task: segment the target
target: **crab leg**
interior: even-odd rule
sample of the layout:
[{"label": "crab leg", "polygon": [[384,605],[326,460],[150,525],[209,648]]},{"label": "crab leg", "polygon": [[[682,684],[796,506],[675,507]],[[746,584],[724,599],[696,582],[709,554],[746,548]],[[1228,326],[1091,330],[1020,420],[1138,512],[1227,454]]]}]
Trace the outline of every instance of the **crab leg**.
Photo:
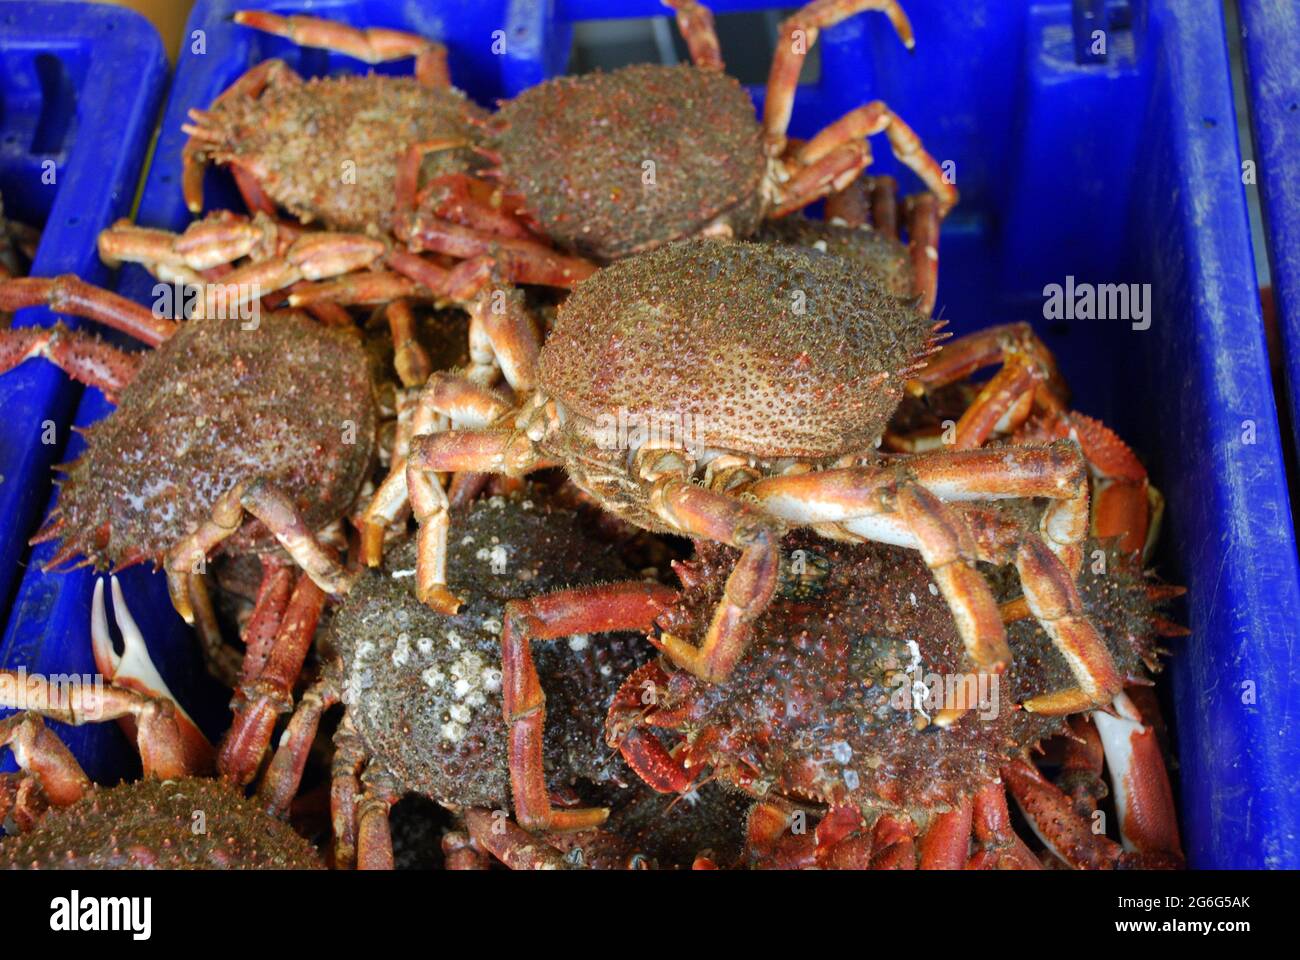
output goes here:
[{"label": "crab leg", "polygon": [[962,799],[954,809],[934,817],[921,838],[919,853],[919,869],[962,869],[967,863],[971,836],[974,807],[972,799],[968,797]]},{"label": "crab leg", "polygon": [[609,816],[607,808],[553,809],[546,785],[543,758],[543,733],[545,721],[545,698],[531,653],[531,641],[561,638],[577,634],[649,629],[656,617],[678,596],[674,589],[647,582],[634,582],[560,591],[526,600],[512,600],[505,605],[502,633],[502,684],[505,720],[509,729],[509,768],[516,815],[525,830],[581,830],[597,826]]},{"label": "crab leg", "polygon": [[150,309],[117,294],[89,284],[71,273],[51,278],[30,277],[8,280],[0,283],[0,310],[10,312],[36,305],[46,306],[52,311],[90,319],[124,333],[149,346],[156,347],[170,337],[177,328],[175,321],[155,316]]},{"label": "crab leg", "polygon": [[940,218],[937,201],[932,194],[921,194],[908,199],[908,244],[913,276],[913,293],[920,298],[917,308],[923,315],[930,317],[937,299],[939,226]]},{"label": "crab leg", "polygon": [[780,524],[766,513],[734,497],[698,486],[678,476],[669,475],[655,482],[650,492],[650,506],[661,519],[687,536],[703,537],[740,548],[742,552],[726,582],[723,595],[715,610],[704,639],[698,647],[664,631],[655,643],[674,663],[705,681],[717,683],[729,676],[752,638],[752,622],[767,608],[776,588],[779,572]]},{"label": "crab leg", "polygon": [[431,251],[462,259],[483,256],[491,257],[501,268],[505,277],[512,282],[570,288],[596,271],[596,265],[584,259],[560,253],[537,241],[489,234],[421,212],[417,212],[394,217],[394,233],[415,251]]},{"label": "crab leg", "polygon": [[293,710],[293,687],[311,644],[327,597],[308,576],[301,576],[286,607],[270,653],[261,672],[253,680],[241,684],[235,694],[233,724],[221,744],[218,759],[218,769],[223,779],[242,786],[252,781],[268,749],[274,727],[280,715]]},{"label": "crab leg", "polygon": [[206,564],[206,555],[240,528],[245,510],[265,525],[294,560],[324,592],[337,596],[347,593],[355,577],[347,572],[317,539],[291,501],[280,491],[265,480],[260,479],[238,484],[212,504],[209,518],[193,533],[178,543],[168,555],[165,564],[170,595],[174,606],[187,622],[192,622],[193,611],[190,605],[188,583],[192,570]]},{"label": "crab leg", "polygon": [[570,865],[559,851],[545,843],[539,843],[535,836],[508,819],[499,820],[494,811],[476,808],[467,808],[464,813],[466,828],[474,843],[487,851],[512,870],[570,870]]},{"label": "crab leg", "polygon": [[56,735],[47,728],[41,716],[33,712],[23,712],[0,720],[0,747],[9,746],[19,767],[39,785],[47,801],[57,807],[67,806],[79,800],[91,787],[91,782],[69,750]]},{"label": "crab leg", "polygon": [[323,714],[340,701],[340,691],[338,679],[333,670],[327,669],[326,673],[304,692],[272,757],[258,790],[258,796],[269,812],[279,816],[285,816],[300,785],[303,772]]},{"label": "crab leg", "polygon": [[957,188],[947,180],[940,165],[925,149],[918,135],[882,101],[877,100],[851,110],[795,151],[793,159],[797,167],[806,168],[847,144],[857,142],[880,133],[885,133],[895,157],[916,174],[938,201],[938,214],[941,220],[958,201]]},{"label": "crab leg", "polygon": [[696,68],[721,72],[724,66],[712,12],[696,0],[662,0],[664,5],[674,10],[678,29],[687,45],[692,63]]},{"label": "crab leg", "polygon": [[1171,787],[1154,730],[1143,722],[1143,718],[1127,695],[1119,692],[1112,704],[1114,715],[1094,710],[1091,717],[1100,735],[1113,789],[1119,829],[1125,850],[1147,855],[1157,859],[1164,857],[1179,863],[1183,860]]},{"label": "crab leg", "polygon": [[[1033,698],[1023,705],[1036,712],[1067,713],[1108,702],[1123,686],[1112,659],[1087,617],[1072,576],[1082,560],[1081,545],[1087,529],[1088,503],[1085,464],[1076,446],[1048,448],[1019,448],[911,457],[902,461],[912,480],[899,482],[898,475],[877,467],[853,467],[760,479],[745,491],[776,516],[801,524],[838,524],[850,534],[920,550],[952,610],[969,655],[980,668],[999,671],[1010,661],[1000,614],[986,582],[971,565],[978,556],[976,538],[961,516],[944,507],[943,500],[1043,497],[1052,501],[1040,524],[1040,535],[1021,538],[1014,556],[1030,610],[1070,664],[1079,688]],[[958,715],[944,711],[941,722],[951,722]]]},{"label": "crab leg", "polygon": [[785,150],[787,132],[804,58],[814,45],[821,30],[831,27],[860,12],[879,11],[886,15],[906,48],[913,49],[915,42],[911,26],[900,5],[894,0],[813,0],[784,21],[779,28],[776,48],[767,83],[763,123],[769,156],[778,156]]},{"label": "crab leg", "polygon": [[1094,833],[1089,822],[1078,817],[1069,798],[1026,759],[1018,759],[1002,766],[1001,775],[1033,830],[1054,855],[1076,869],[1113,868],[1120,856],[1120,847],[1103,834]]},{"label": "crab leg", "polygon": [[389,817],[390,810],[400,797],[399,787],[392,774],[372,762],[362,776],[363,793],[357,804],[357,868],[361,870],[393,870],[394,862]]},{"label": "crab leg", "polygon": [[405,299],[395,299],[384,309],[394,347],[394,365],[403,386],[410,388],[423,384],[433,371],[431,361],[416,337],[414,317],[410,303]]},{"label": "crab leg", "polygon": [[978,848],[967,864],[967,869],[1043,869],[1043,864],[1028,848],[1013,829],[1006,800],[1006,788],[999,782],[986,786],[975,795],[973,801],[973,828]]},{"label": "crab leg", "polygon": [[222,211],[192,224],[179,234],[159,229],[141,227],[123,219],[100,233],[98,243],[101,259],[114,266],[122,262],[140,263],[160,278],[198,284],[203,282],[202,272],[229,264],[245,257],[263,259],[279,254],[301,235],[299,231],[263,215],[250,218]]},{"label": "crab leg", "polygon": [[[25,708],[32,712],[73,725],[131,717],[137,726],[137,742],[146,776],[173,779],[201,772],[190,765],[189,752],[178,723],[175,704],[171,701],[147,696],[130,689],[111,686],[89,687],[82,686],[54,687],[46,679],[0,670],[0,707]],[[24,689],[23,695],[12,697],[7,692]]]},{"label": "crab leg", "polygon": [[237,11],[233,17],[236,23],[283,37],[300,46],[332,50],[373,65],[414,56],[416,78],[422,85],[430,87],[450,87],[446,48],[442,44],[414,34],[385,28],[357,29],[345,24],[321,18],[300,15],[284,16],[258,10]]},{"label": "crab leg", "polygon": [[[440,218],[458,223],[481,233],[524,240],[534,239],[534,233],[516,217],[502,210],[502,190],[466,174],[446,174],[432,180],[421,192],[417,203],[415,196],[403,203],[402,190],[406,189],[399,178],[397,211],[408,212],[418,207]],[[419,170],[417,165],[407,177],[418,176]]]},{"label": "crab leg", "polygon": [[446,587],[446,549],[449,520],[447,495],[436,477],[428,477],[433,472],[505,473],[511,476],[520,476],[555,464],[540,458],[536,445],[526,433],[505,429],[447,431],[413,436],[407,463],[407,487],[413,512],[420,525],[417,542],[417,593],[421,600],[437,611],[454,613],[460,602]]},{"label": "crab leg", "polygon": [[[444,417],[454,426],[484,427],[509,411],[510,405],[495,393],[461,377],[439,372],[429,378],[420,394],[409,429],[409,437],[431,435]],[[409,503],[407,469],[409,450],[409,440],[394,451],[389,473],[367,507],[362,520],[362,558],[369,566],[377,566],[381,561],[384,530],[395,521]],[[428,517],[447,507],[430,486],[439,482],[426,474],[417,484],[422,509]]]},{"label": "crab leg", "polygon": [[99,388],[110,401],[114,402],[135,376],[141,361],[140,356],[122,351],[90,335],[57,324],[51,328],[31,327],[0,329],[0,375],[33,358],[44,358],[59,367],[67,376],[80,383]]},{"label": "crab leg", "polygon": [[367,759],[367,752],[346,711],[333,737],[335,749],[331,773],[331,816],[334,838],[334,865],[336,869],[352,869],[356,865],[357,843],[357,807],[361,789],[359,777]]},{"label": "crab leg", "polygon": [[687,770],[683,760],[669,752],[654,733],[645,729],[641,721],[651,722],[652,710],[648,712],[642,698],[646,683],[657,689],[665,687],[670,679],[659,661],[650,661],[631,673],[615,694],[606,716],[606,743],[617,749],[634,772],[649,786],[657,792],[683,794],[694,786],[695,777]]}]

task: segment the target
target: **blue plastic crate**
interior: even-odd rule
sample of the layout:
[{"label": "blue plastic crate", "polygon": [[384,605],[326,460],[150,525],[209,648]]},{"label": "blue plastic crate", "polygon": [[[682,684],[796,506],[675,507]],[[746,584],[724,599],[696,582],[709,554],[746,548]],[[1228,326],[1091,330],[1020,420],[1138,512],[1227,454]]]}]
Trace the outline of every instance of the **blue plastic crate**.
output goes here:
[{"label": "blue plastic crate", "polygon": [[[101,227],[128,213],[164,88],[166,63],[159,38],[144,19],[128,11],[76,3],[0,2],[0,187],[9,216],[45,227],[32,275],[72,272],[101,283],[109,276],[96,255],[95,234]],[[0,438],[0,614],[7,611],[18,569],[50,488],[50,468],[67,439],[67,425],[80,389],[48,364],[31,363],[0,378],[0,404],[6,424]],[[52,317],[44,308],[21,311],[14,321],[19,326],[51,323]],[[53,422],[55,444],[42,444],[43,423]]]},{"label": "blue plastic crate", "polygon": [[[1184,615],[1194,635],[1177,644],[1171,667],[1184,843],[1193,866],[1300,866],[1300,802],[1293,787],[1298,752],[1290,722],[1296,703],[1289,652],[1297,647],[1300,580],[1247,225],[1221,11],[1215,0],[1152,0],[1112,6],[1104,61],[1078,64],[1072,5],[971,0],[957,14],[946,0],[904,0],[917,32],[917,52],[906,54],[879,15],[864,15],[822,34],[821,81],[800,89],[792,131],[804,136],[861,102],[880,96],[912,123],[937,158],[955,162],[962,203],[944,226],[939,307],[959,334],[1000,321],[1030,320],[1058,354],[1079,408],[1111,423],[1140,451],[1170,503],[1161,573],[1190,588]],[[316,13],[358,24],[407,28],[449,43],[453,81],[485,104],[564,69],[575,20],[664,15],[656,0],[387,4],[341,1],[316,3],[199,3],[189,23],[207,45],[204,54],[183,51],[138,218],[143,224],[178,228],[188,220],[179,192],[180,125],[188,108],[204,105],[253,62],[277,54],[305,74],[365,68],[348,58],[293,47],[233,26],[226,18],[238,5]],[[47,635],[83,645],[90,576],[45,577],[29,572],[6,641]],[[1076,282],[1151,284],[1151,327],[1135,331],[1128,321],[1044,321],[1044,286]],[[156,578],[149,613],[162,634],[178,626]],[[214,170],[208,181],[210,203],[237,205],[228,177]],[[717,13],[775,7],[764,0],[714,0]],[[91,391],[77,419],[88,424],[105,411]],[[898,173],[882,144],[877,169]],[[1254,702],[1243,702],[1244,683],[1254,684]],[[504,35],[505,55],[490,53]]]}]

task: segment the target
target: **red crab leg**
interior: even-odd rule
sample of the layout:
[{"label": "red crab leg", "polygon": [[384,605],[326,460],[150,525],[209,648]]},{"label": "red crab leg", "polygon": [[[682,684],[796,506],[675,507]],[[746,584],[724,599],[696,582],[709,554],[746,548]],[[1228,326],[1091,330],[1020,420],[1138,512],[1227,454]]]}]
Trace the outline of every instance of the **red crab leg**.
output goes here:
[{"label": "red crab leg", "polygon": [[331,233],[305,234],[291,244],[282,256],[249,263],[230,272],[218,283],[211,284],[205,289],[206,299],[195,306],[195,319],[213,315],[215,305],[224,300],[230,310],[304,280],[314,281],[334,277],[368,267],[380,261],[388,250],[383,241],[361,234]]},{"label": "red crab leg", "polygon": [[1066,388],[1057,371],[1055,359],[1028,324],[1019,323],[991,327],[945,344],[915,377],[914,392],[921,392],[963,380],[981,368],[999,362],[1016,369],[1008,377],[991,381],[957,424],[956,446],[962,449],[978,447],[984,443],[1031,381],[1036,388],[1036,398],[1050,409],[1063,407],[1067,394]]},{"label": "red crab leg", "polygon": [[1055,779],[1058,786],[1071,798],[1077,812],[1082,816],[1089,816],[1097,809],[1098,801],[1108,794],[1103,778],[1105,755],[1101,740],[1095,725],[1084,715],[1069,717],[1070,735],[1064,738],[1064,748],[1060,771]]},{"label": "red crab leg", "polygon": [[[510,405],[494,392],[453,374],[438,372],[429,377],[419,397],[409,428],[409,436],[425,436],[433,433],[440,418],[449,418],[453,426],[484,427],[510,411]],[[367,565],[376,566],[382,561],[383,533],[408,506],[407,458],[409,451],[409,438],[404,448],[400,444],[395,451],[388,474],[363,514],[363,535],[362,558]],[[422,488],[416,494],[422,498],[421,508],[431,516],[439,509],[445,509],[437,491],[423,488],[438,481],[427,476],[417,484]]]},{"label": "red crab leg", "polygon": [[295,575],[292,566],[284,563],[280,559],[264,556],[261,560],[262,578],[251,614],[244,626],[242,638],[245,648],[241,669],[241,682],[251,682],[261,673],[268,657],[294,585]]},{"label": "red crab leg", "polygon": [[884,132],[895,157],[916,174],[938,201],[938,214],[941,220],[959,200],[956,186],[947,181],[941,166],[925,149],[916,133],[882,101],[877,100],[854,109],[820,132],[795,152],[794,159],[798,166],[807,167],[844,145]]},{"label": "red crab leg", "polygon": [[545,721],[545,698],[531,654],[531,639],[556,639],[576,634],[649,629],[662,610],[677,598],[676,590],[644,581],[558,591],[548,595],[508,602],[503,615],[502,648],[504,716],[509,729],[509,766],[515,809],[520,825],[529,830],[580,830],[600,825],[609,816],[606,808],[553,809],[546,785],[543,758],[543,732]]},{"label": "red crab leg", "polygon": [[290,556],[324,592],[337,596],[346,595],[355,577],[340,566],[337,560],[321,545],[287,496],[265,480],[257,479],[236,486],[218,499],[211,509],[209,519],[171,550],[165,562],[170,595],[175,608],[187,622],[192,622],[193,614],[189,599],[188,582],[192,568],[203,565],[209,552],[240,528],[245,510],[264,524]]},{"label": "red crab leg", "polygon": [[724,66],[712,12],[696,0],[662,0],[664,5],[674,10],[678,29],[686,43],[692,63],[696,68],[721,72]]},{"label": "red crab leg", "polygon": [[40,716],[32,712],[22,712],[0,720],[0,747],[9,746],[19,767],[39,784],[46,800],[56,807],[68,806],[81,798],[91,786],[91,782],[68,749],[57,736],[48,729]]},{"label": "red crab leg", "polygon": [[[857,520],[853,533],[918,549],[952,611],[969,657],[982,671],[1000,672],[1012,661],[1000,615],[989,585],[974,567],[976,548],[970,533],[939,498],[919,483],[900,484],[893,470],[870,468],[845,468],[812,473],[765,478],[746,489],[759,503],[781,518],[803,524]],[[885,495],[895,490],[896,514],[884,513]],[[882,523],[891,524],[895,529],[887,529]],[[949,723],[955,715],[943,718]]]},{"label": "red crab leg", "polygon": [[973,822],[975,838],[979,847],[967,864],[967,869],[1043,869],[1043,864],[1028,848],[1012,828],[1006,797],[1006,790],[1002,783],[996,782],[981,789],[973,798]]},{"label": "red crab leg", "polygon": [[1077,869],[1113,868],[1120,855],[1120,847],[1102,834],[1093,833],[1091,822],[1079,818],[1068,797],[1042,775],[1035,766],[1026,760],[1020,759],[1003,765],[1001,774],[1021,810],[1038,836],[1058,858]]},{"label": "red crab leg", "polygon": [[507,818],[503,818],[495,811],[476,808],[467,808],[464,813],[466,827],[474,843],[486,850],[512,870],[537,870],[541,869],[558,870],[569,869],[570,865],[559,851],[547,844],[538,842],[536,837]]},{"label": "red crab leg", "polygon": [[27,277],[0,282],[0,311],[10,312],[36,305],[46,306],[52,311],[86,318],[127,334],[148,346],[157,347],[177,330],[175,321],[155,316],[150,309],[117,294],[89,284],[72,274],[65,274],[52,278]]},{"label": "red crab leg", "polygon": [[[431,298],[432,293],[430,289],[401,274],[380,269],[372,269],[361,273],[344,276],[334,280],[318,282],[302,282],[294,285],[287,301],[291,307],[309,307],[322,303],[332,303],[352,305],[385,304],[394,300],[410,297]],[[447,271],[441,271],[440,276],[445,275]]]},{"label": "red crab leg", "polygon": [[940,869],[955,870],[964,868],[968,859],[974,806],[971,798],[966,797],[952,810],[935,816],[921,838],[919,865],[920,869]]},{"label": "red crab leg", "polygon": [[535,445],[525,433],[502,429],[455,431],[412,436],[407,464],[407,488],[413,513],[420,525],[417,543],[417,593],[423,603],[440,612],[454,613],[460,602],[446,587],[446,548],[449,519],[446,493],[434,473],[479,472],[517,476],[558,464],[540,458]]},{"label": "red crab leg", "polygon": [[[174,703],[169,700],[155,699],[125,688],[110,686],[76,686],[65,688],[51,686],[44,678],[25,676],[9,671],[0,671],[0,706],[20,709],[25,707],[32,712],[73,725],[130,717],[134,719],[138,731],[137,742],[146,776],[173,779],[203,772],[190,767],[188,759],[189,752],[180,731]],[[25,695],[11,696],[8,691],[16,691],[25,689]]]},{"label": "red crab leg", "polygon": [[279,742],[258,789],[258,796],[268,811],[278,816],[286,815],[298,790],[311,748],[315,740],[322,715],[340,701],[339,683],[334,671],[330,670],[304,692]]},{"label": "red crab leg", "polygon": [[[445,869],[452,871],[478,871],[491,869],[491,858],[466,831],[453,830],[444,834],[441,843]],[[536,840],[529,835],[529,842],[536,844]]]},{"label": "red crab leg", "polygon": [[909,199],[908,232],[908,244],[913,276],[913,293],[920,298],[916,309],[927,317],[932,313],[937,297],[939,226],[940,218],[936,199],[931,194],[920,194]]},{"label": "red crab leg", "polygon": [[364,791],[357,805],[357,867],[361,870],[394,870],[394,864],[389,815],[391,808],[400,797],[398,786],[392,775],[372,763],[362,776]]},{"label": "red crab leg", "polygon": [[596,270],[596,265],[586,260],[560,253],[534,240],[512,238],[487,234],[423,213],[418,212],[394,217],[394,233],[416,251],[431,251],[462,259],[486,255],[494,259],[511,282],[571,288]]},{"label": "red crab leg", "polygon": [[51,328],[27,327],[0,329],[0,375],[33,358],[43,358],[53,363],[76,382],[99,388],[110,401],[115,402],[136,374],[142,359],[138,355],[127,353],[80,331],[71,331],[60,323]]},{"label": "red crab leg", "polygon": [[[432,180],[421,192],[418,204],[414,198],[406,205],[402,204],[400,180],[397,210],[405,212],[419,207],[443,219],[458,223],[481,233],[524,240],[534,239],[534,234],[517,218],[502,210],[500,190],[465,174],[446,174]],[[486,197],[481,195],[485,190],[489,191]],[[418,165],[414,171],[417,176],[419,171]]]},{"label": "red crab leg", "polygon": [[872,217],[870,192],[874,178],[868,177],[859,177],[841,189],[827,195],[824,214],[826,221],[837,223],[856,228],[872,225],[877,232],[884,233],[875,223]]},{"label": "red crab leg", "polygon": [[917,831],[915,824],[909,818],[883,814],[877,820],[873,831],[872,846],[873,853],[870,865],[871,870],[917,869],[917,861],[914,838]]},{"label": "red crab leg", "polygon": [[[201,772],[211,769],[214,757],[213,748],[196,724],[172,694],[151,660],[144,638],[126,605],[118,579],[112,576],[111,583],[114,614],[123,642],[123,652],[120,656],[115,652],[109,631],[103,596],[104,581],[100,577],[96,581],[92,602],[91,630],[93,655],[99,672],[115,687],[131,690],[146,697],[170,702],[175,709],[175,719],[187,769]],[[133,715],[122,718],[122,724],[133,741],[139,738]]]},{"label": "red crab leg", "polygon": [[668,683],[668,676],[658,661],[651,661],[634,671],[622,684],[612,700],[606,719],[606,742],[617,749],[634,772],[651,788],[662,793],[686,793],[694,784],[694,777],[686,768],[682,760],[668,751],[656,735],[642,726],[643,721],[648,722],[651,714],[643,700],[646,683],[653,684],[656,689],[663,689]]},{"label": "red crab leg", "polygon": [[781,185],[771,217],[781,217],[800,209],[854,181],[871,163],[871,153],[865,142],[853,142],[840,145],[815,161],[792,170],[788,180]]},{"label": "red crab leg", "polygon": [[398,299],[389,303],[384,311],[394,346],[394,366],[404,387],[417,387],[425,383],[432,372],[432,365],[427,353],[417,340],[415,320],[410,303],[404,299]]},{"label": "red crab leg", "polygon": [[[203,206],[203,177],[205,165],[205,149],[219,137],[206,126],[207,114],[198,110],[190,110],[189,115],[193,122],[181,127],[188,137],[182,151],[182,191],[188,208],[192,214],[201,213]],[[299,76],[280,59],[270,59],[253,66],[217,97],[213,107],[231,98],[239,96],[258,97],[266,87],[301,83]]]},{"label": "red crab leg", "polygon": [[729,575],[703,640],[699,646],[663,631],[653,642],[676,664],[701,679],[715,683],[728,677],[747,647],[752,635],[752,623],[770,603],[779,577],[779,552],[780,524],[747,502],[671,475],[655,482],[650,492],[651,509],[670,526],[688,536],[702,537],[736,547],[743,551]]},{"label": "red crab leg", "polygon": [[871,178],[870,202],[871,206],[871,222],[877,231],[892,239],[898,239],[897,181],[890,175]]},{"label": "red crab leg", "polygon": [[804,57],[813,47],[821,30],[831,27],[853,15],[866,11],[881,11],[887,16],[899,37],[909,50],[915,46],[912,28],[901,6],[894,0],[813,0],[784,21],[778,29],[776,48],[767,83],[763,123],[768,154],[775,157],[783,152]]},{"label": "red crab leg", "polygon": [[422,85],[432,87],[450,87],[446,48],[440,43],[411,33],[385,28],[358,29],[335,21],[304,15],[284,16],[258,10],[235,12],[234,22],[283,37],[300,46],[329,49],[372,65],[411,57],[415,58],[415,75]]},{"label": "red crab leg", "polygon": [[291,595],[269,656],[263,669],[251,682],[243,683],[235,693],[233,724],[220,745],[217,767],[223,779],[242,786],[252,781],[264,758],[278,717],[293,709],[293,689],[314,636],[327,597],[308,576],[301,576]]},{"label": "red crab leg", "polygon": [[1141,715],[1128,697],[1120,692],[1113,701],[1114,715],[1094,710],[1092,717],[1104,747],[1124,849],[1160,859],[1166,858],[1180,864],[1183,859],[1172,792],[1164,762],[1154,730],[1143,723]]},{"label": "red crab leg", "polygon": [[334,865],[336,869],[351,869],[355,866],[357,839],[357,805],[361,791],[359,776],[367,758],[367,751],[356,732],[346,711],[332,739],[335,747],[331,773],[331,816],[334,839]]}]

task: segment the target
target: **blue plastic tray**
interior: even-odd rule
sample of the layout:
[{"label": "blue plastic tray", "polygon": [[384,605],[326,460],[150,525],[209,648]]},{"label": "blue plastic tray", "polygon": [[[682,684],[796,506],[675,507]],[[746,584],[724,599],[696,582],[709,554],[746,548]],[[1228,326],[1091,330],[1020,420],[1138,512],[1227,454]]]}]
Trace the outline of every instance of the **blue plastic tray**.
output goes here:
[{"label": "blue plastic tray", "polygon": [[[1247,0],[1240,6],[1246,71],[1259,188],[1263,207],[1273,297],[1285,355],[1286,390],[1296,451],[1300,454],[1300,55],[1296,45],[1300,30],[1300,6],[1280,0]],[[1279,756],[1276,774],[1280,787],[1294,794],[1300,785],[1300,748],[1289,734],[1300,708],[1295,694],[1275,702],[1262,729],[1291,748]],[[1300,661],[1291,647],[1274,647],[1279,688],[1294,691],[1300,684]],[[1300,841],[1294,828],[1279,844],[1286,842],[1293,853]]]},{"label": "blue plastic tray", "polygon": [[[96,233],[116,219],[128,215],[165,88],[167,65],[161,41],[146,20],[129,10],[71,2],[0,2],[0,186],[9,215],[45,227],[32,272],[44,276],[73,272],[92,282],[105,283],[112,277],[96,254]],[[0,477],[0,611],[8,611],[18,579],[29,562],[27,540],[38,526],[51,492],[51,465],[72,454],[68,426],[82,389],[48,363],[30,362],[0,377]],[[0,645],[0,665],[50,673],[72,668],[54,625],[40,625]],[[44,307],[19,311],[15,325],[47,325],[55,319]],[[45,423],[54,425],[55,444],[41,442]],[[78,671],[89,664],[89,652],[76,659]]]},{"label": "blue plastic tray", "polygon": [[[131,12],[76,3],[3,2],[0,9],[0,187],[9,216],[46,228],[32,271],[36,276],[73,272],[100,283],[109,276],[95,253],[95,235],[101,227],[128,213],[164,88],[166,65],[160,41],[146,21]],[[0,437],[0,614],[7,610],[19,565],[50,488],[50,468],[67,439],[67,425],[79,388],[48,364],[30,363],[0,378],[0,408],[5,412]],[[49,324],[52,319],[47,310],[20,311],[15,325]],[[40,443],[45,421],[56,424],[56,444]]]},{"label": "blue plastic tray", "polygon": [[[907,55],[878,15],[861,16],[821,36],[821,83],[800,89],[792,132],[805,135],[864,100],[881,97],[912,122],[936,158],[954,161],[963,202],[944,227],[939,306],[958,332],[1012,320],[1030,320],[1058,354],[1079,408],[1109,422],[1138,448],[1170,503],[1161,573],[1190,588],[1184,616],[1195,633],[1177,644],[1171,667],[1185,846],[1194,867],[1300,866],[1300,801],[1293,787],[1297,748],[1290,721],[1296,702],[1288,651],[1297,649],[1300,579],[1247,226],[1222,17],[1216,0],[1147,0],[1113,11],[1127,17],[1108,27],[1106,60],[1077,65],[1070,3],[1035,5],[973,0],[956,15],[948,0],[904,0],[917,32],[917,51]],[[450,44],[453,81],[484,103],[564,69],[575,20],[664,14],[657,0],[557,0],[553,2],[248,4],[420,31]],[[308,75],[363,66],[345,58],[293,48],[235,27],[226,20],[235,3],[199,3],[189,28],[205,30],[207,53],[183,52],[138,218],[145,224],[177,228],[187,220],[179,191],[180,124],[188,107],[204,105],[253,62],[277,54]],[[1075,282],[1151,284],[1151,326],[1139,332],[1127,321],[1044,321],[1044,286]],[[34,637],[83,637],[89,575],[45,579],[32,572],[24,583],[7,638]],[[152,584],[157,630],[176,623],[157,580]],[[209,201],[236,204],[227,177],[209,175]],[[718,13],[778,6],[761,0],[715,0]],[[86,424],[104,412],[92,391],[77,418]],[[504,30],[506,56],[491,55],[492,30]],[[898,173],[882,144],[878,169]],[[1243,703],[1244,683],[1254,684],[1254,701]]]}]

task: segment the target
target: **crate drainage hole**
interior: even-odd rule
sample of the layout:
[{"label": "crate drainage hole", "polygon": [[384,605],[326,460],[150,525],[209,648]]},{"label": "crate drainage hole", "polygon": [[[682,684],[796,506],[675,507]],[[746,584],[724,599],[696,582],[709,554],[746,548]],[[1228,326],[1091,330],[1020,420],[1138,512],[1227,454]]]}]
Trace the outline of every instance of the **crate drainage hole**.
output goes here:
[{"label": "crate drainage hole", "polygon": [[42,106],[30,149],[35,154],[59,154],[62,150],[75,112],[76,102],[75,92],[64,65],[59,58],[51,54],[41,54],[35,58],[35,69],[42,92]]}]

